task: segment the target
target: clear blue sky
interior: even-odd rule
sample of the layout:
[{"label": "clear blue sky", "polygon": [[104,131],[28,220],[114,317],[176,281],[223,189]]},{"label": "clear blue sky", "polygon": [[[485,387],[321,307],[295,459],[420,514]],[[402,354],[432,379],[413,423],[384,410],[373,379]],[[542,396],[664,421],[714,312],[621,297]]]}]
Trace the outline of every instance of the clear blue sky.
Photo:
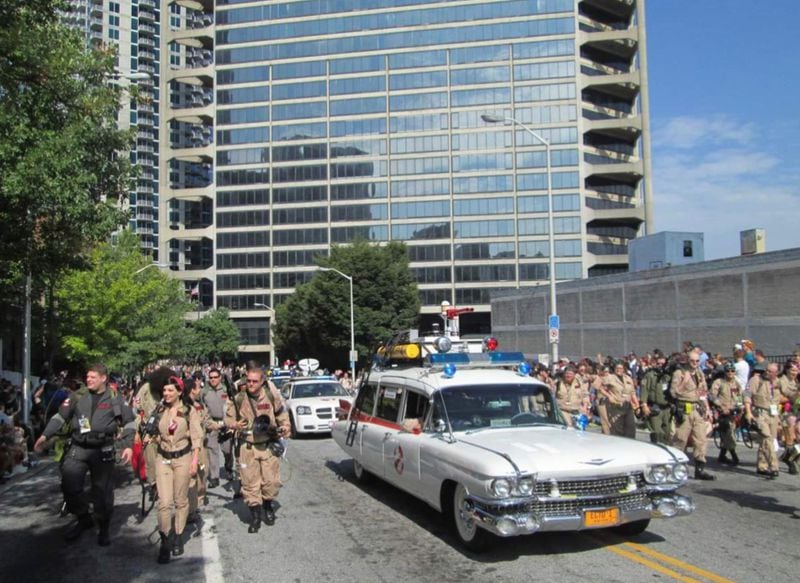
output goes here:
[{"label": "clear blue sky", "polygon": [[739,255],[739,231],[751,228],[765,228],[768,251],[800,247],[800,74],[797,21],[800,16],[800,0],[646,0],[646,17],[656,231],[693,231],[705,233],[705,258],[711,259]]}]

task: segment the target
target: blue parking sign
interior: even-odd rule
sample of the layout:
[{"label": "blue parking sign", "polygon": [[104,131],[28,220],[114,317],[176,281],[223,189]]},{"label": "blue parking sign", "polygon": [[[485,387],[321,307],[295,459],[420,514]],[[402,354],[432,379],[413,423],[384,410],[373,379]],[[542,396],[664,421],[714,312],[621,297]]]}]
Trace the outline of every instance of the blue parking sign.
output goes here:
[{"label": "blue parking sign", "polygon": [[559,315],[550,315],[549,318],[549,323],[548,327],[552,329],[559,329],[560,327]]}]

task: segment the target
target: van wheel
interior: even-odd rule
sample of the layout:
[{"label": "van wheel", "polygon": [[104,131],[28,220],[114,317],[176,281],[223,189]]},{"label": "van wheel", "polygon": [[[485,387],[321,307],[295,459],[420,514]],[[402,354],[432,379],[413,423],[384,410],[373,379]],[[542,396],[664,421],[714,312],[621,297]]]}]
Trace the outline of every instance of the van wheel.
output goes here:
[{"label": "van wheel", "polygon": [[613,529],[619,534],[626,537],[639,535],[646,531],[650,523],[650,519],[646,519],[619,525]]},{"label": "van wheel", "polygon": [[352,459],[353,467],[353,471],[356,481],[362,484],[369,482],[370,475],[364,468],[362,464],[357,461],[358,460]]},{"label": "van wheel", "polygon": [[457,484],[454,488],[450,506],[450,510],[452,521],[456,535],[464,546],[468,549],[474,552],[479,553],[488,549],[495,540],[494,535],[477,525],[476,521],[471,517],[469,507],[466,488],[462,484]]}]

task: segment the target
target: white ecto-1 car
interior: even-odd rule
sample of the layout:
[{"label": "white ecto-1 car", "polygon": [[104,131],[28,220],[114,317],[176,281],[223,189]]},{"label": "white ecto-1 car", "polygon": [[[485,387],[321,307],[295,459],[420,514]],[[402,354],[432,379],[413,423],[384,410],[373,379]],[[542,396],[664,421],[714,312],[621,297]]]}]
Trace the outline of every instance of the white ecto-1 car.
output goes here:
[{"label": "white ecto-1 car", "polygon": [[309,377],[294,377],[282,388],[286,398],[286,404],[290,417],[293,437],[298,434],[313,433],[330,433],[333,421],[341,404],[351,405],[352,399],[335,378],[326,376],[313,376]]},{"label": "white ecto-1 car", "polygon": [[613,527],[623,535],[643,533],[651,519],[688,515],[695,509],[691,499],[676,492],[687,480],[687,457],[677,449],[567,427],[549,389],[526,373],[530,370],[521,353],[490,353],[446,352],[453,343],[448,337],[436,339],[437,350],[428,342],[388,346],[361,386],[347,419],[334,422],[333,438],[353,460],[354,475],[360,482],[370,473],[416,496],[451,519],[457,535],[466,547],[479,552],[495,539],[493,535],[504,537],[547,531],[567,531]]}]

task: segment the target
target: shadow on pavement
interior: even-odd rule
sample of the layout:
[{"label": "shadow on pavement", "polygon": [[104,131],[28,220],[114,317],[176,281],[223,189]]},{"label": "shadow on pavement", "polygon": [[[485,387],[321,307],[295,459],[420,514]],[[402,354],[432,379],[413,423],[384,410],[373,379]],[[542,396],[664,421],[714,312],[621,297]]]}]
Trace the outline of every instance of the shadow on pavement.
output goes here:
[{"label": "shadow on pavement", "polygon": [[704,490],[701,494],[715,497],[741,508],[747,508],[786,515],[791,518],[795,517],[795,513],[798,509],[793,506],[778,503],[777,498],[744,491],[734,491],[716,488]]}]

